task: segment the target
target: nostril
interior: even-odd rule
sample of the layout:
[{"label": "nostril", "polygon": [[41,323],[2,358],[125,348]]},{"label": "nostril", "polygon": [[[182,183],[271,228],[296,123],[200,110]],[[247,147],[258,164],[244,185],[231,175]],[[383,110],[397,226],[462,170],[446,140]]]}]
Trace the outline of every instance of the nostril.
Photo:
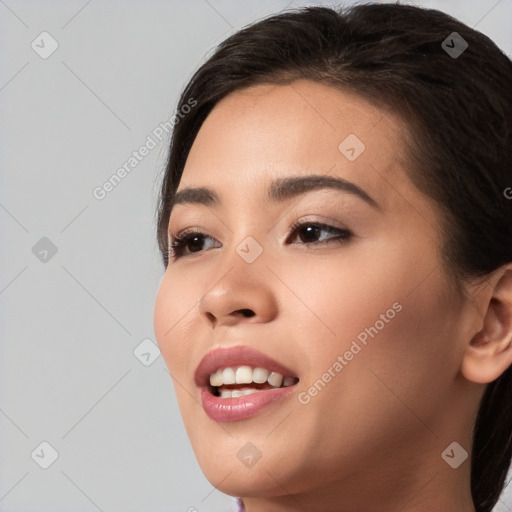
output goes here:
[{"label": "nostril", "polygon": [[206,316],[211,323],[214,324],[215,324],[216,320],[215,314],[214,316],[211,312],[206,312]]},{"label": "nostril", "polygon": [[255,314],[252,310],[248,309],[240,309],[242,310],[238,310],[246,317],[251,317],[255,315]]}]

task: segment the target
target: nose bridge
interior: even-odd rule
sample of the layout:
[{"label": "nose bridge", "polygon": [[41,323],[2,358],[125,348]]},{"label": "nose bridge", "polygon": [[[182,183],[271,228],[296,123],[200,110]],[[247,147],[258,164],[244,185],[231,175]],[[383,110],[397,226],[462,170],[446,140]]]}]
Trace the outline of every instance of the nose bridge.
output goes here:
[{"label": "nose bridge", "polygon": [[231,232],[229,245],[225,247],[219,261],[219,273],[224,274],[229,270],[232,278],[245,277],[244,281],[253,279],[253,272],[260,277],[267,270],[265,264],[268,259],[268,255],[267,237],[263,227],[252,216],[252,220],[239,215],[236,225],[231,224]]},{"label": "nose bridge", "polygon": [[266,258],[263,246],[253,236],[247,236],[239,242],[235,242],[230,250],[223,253],[219,260],[219,264],[212,281],[206,289],[199,302],[199,308],[200,314],[213,324],[228,323],[245,318],[255,322],[268,321],[275,315],[277,302],[272,286],[271,274],[266,267],[265,262]]}]

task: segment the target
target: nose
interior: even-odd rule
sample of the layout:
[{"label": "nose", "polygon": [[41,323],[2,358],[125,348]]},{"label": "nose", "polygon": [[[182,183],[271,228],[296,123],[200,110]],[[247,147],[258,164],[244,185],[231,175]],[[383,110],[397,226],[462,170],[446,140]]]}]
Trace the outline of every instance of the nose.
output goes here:
[{"label": "nose", "polygon": [[258,323],[270,322],[277,314],[277,301],[274,288],[276,284],[274,276],[266,267],[261,256],[255,261],[251,263],[245,262],[234,250],[232,254],[227,256],[219,267],[214,279],[201,298],[198,305],[200,314],[212,328],[222,325],[231,326],[241,322]]}]

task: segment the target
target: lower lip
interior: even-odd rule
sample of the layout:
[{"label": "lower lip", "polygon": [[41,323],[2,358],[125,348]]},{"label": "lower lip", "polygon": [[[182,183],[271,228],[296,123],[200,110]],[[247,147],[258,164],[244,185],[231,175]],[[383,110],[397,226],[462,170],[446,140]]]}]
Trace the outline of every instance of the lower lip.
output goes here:
[{"label": "lower lip", "polygon": [[245,396],[236,398],[222,398],[215,396],[205,387],[201,390],[203,408],[208,416],[214,421],[223,422],[239,421],[251,418],[267,407],[290,396],[294,391],[295,385],[286,387],[263,391]]}]

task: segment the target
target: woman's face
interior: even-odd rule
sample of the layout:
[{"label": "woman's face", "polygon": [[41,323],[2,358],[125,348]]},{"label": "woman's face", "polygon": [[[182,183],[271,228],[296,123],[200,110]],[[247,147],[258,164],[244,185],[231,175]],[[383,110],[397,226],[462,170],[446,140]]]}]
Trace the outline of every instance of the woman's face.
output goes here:
[{"label": "woman's face", "polygon": [[[467,305],[450,289],[440,264],[440,219],[432,202],[415,187],[407,176],[403,155],[405,129],[398,120],[352,94],[303,79],[287,86],[262,85],[231,94],[216,106],[202,125],[188,157],[178,191],[191,187],[206,187],[218,196],[218,202],[183,201],[174,206],[168,223],[171,239],[189,227],[203,235],[188,242],[167,267],[156,300],[154,326],[160,349],[172,376],[184,424],[201,467],[211,483],[227,494],[242,496],[305,496],[320,490],[323,497],[347,484],[346,503],[354,496],[367,496],[366,485],[400,496],[400,491],[388,484],[400,475],[406,489],[410,478],[426,467],[424,480],[452,471],[440,454],[454,440],[465,446],[467,430],[452,419],[468,405],[457,402],[461,381],[459,370],[467,333],[464,327],[469,314]],[[242,398],[216,398],[206,389],[207,377],[201,372],[196,383],[196,371],[204,356],[216,348],[254,348],[283,367],[282,372],[296,385],[254,393]],[[278,369],[268,362],[236,349],[230,354],[219,352],[205,373],[242,366]],[[282,185],[282,180],[309,177],[336,179],[338,186],[314,186],[313,182]],[[252,384],[229,385],[230,369],[220,377],[224,393],[233,389],[272,387]],[[305,226],[292,228],[297,220]]]}]

